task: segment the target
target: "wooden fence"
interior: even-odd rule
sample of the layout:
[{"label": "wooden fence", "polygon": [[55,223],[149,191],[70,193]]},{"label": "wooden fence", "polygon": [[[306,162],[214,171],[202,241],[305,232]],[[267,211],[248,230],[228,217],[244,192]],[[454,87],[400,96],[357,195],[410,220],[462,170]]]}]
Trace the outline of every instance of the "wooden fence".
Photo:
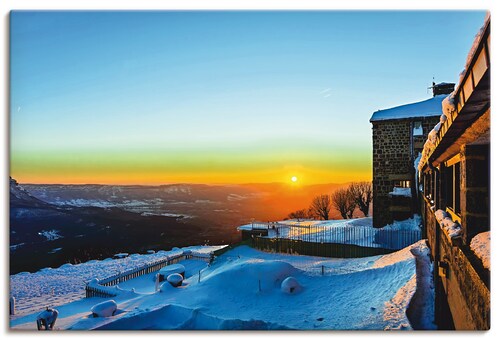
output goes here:
[{"label": "wooden fence", "polygon": [[214,258],[213,254],[206,255],[195,253],[190,254],[182,254],[164,258],[153,262],[148,263],[140,267],[130,269],[124,272],[121,272],[98,281],[100,287],[96,287],[87,283],[85,287],[86,297],[112,297],[117,295],[107,287],[119,285],[117,284],[147,274],[157,271],[168,265],[174,264],[187,259],[199,259],[211,263]]}]

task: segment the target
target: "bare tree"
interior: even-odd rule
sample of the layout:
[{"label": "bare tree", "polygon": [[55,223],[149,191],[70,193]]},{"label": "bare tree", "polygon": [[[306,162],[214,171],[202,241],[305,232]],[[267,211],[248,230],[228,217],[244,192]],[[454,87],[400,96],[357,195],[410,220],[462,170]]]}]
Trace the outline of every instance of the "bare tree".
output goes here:
[{"label": "bare tree", "polygon": [[309,219],[314,217],[311,213],[311,211],[307,209],[300,209],[302,210],[298,210],[291,213],[286,217],[289,219]]},{"label": "bare tree", "polygon": [[371,182],[356,182],[350,184],[349,189],[354,199],[356,204],[366,217],[368,216],[369,210],[369,206],[373,198],[372,191],[372,186]]},{"label": "bare tree", "polygon": [[310,207],[310,211],[316,216],[320,218],[320,219],[327,220],[329,219],[329,213],[331,209],[331,203],[330,196],[328,195],[321,195],[314,197]]},{"label": "bare tree", "polygon": [[349,188],[342,188],[335,191],[332,195],[332,205],[340,212],[341,216],[345,219],[351,219],[354,211],[356,207],[356,203],[352,194]]}]

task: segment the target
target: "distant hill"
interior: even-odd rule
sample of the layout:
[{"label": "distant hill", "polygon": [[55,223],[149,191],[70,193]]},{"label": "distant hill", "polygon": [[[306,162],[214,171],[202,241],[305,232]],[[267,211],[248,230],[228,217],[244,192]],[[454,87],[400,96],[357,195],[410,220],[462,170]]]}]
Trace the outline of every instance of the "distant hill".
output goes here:
[{"label": "distant hill", "polygon": [[17,181],[10,176],[10,186],[9,184],[10,192],[10,206],[15,208],[18,207],[35,207],[39,208],[44,207],[48,208],[50,205],[45,202],[38,199],[33,196],[20,185],[19,185]]},{"label": "distant hill", "polygon": [[194,221],[177,216],[149,215],[114,207],[56,205],[42,200],[33,196],[29,189],[11,179],[10,184],[10,274],[22,271],[34,271],[48,266],[57,267],[65,263],[77,263],[93,259],[103,259],[119,252],[142,253],[150,249],[168,249],[175,246],[185,246],[193,244],[202,244],[209,240],[213,243],[228,243],[238,240],[239,236],[235,228],[226,230],[208,225],[198,224]]},{"label": "distant hill", "polygon": [[[69,262],[75,262],[108,257],[119,252],[143,252],[149,249],[167,249],[174,246],[184,246],[209,243],[214,244],[234,243],[241,238],[235,227],[248,223],[253,219],[263,221],[275,221],[284,219],[289,213],[309,206],[313,197],[320,194],[331,194],[334,190],[348,184],[323,184],[307,186],[296,186],[280,183],[229,185],[175,184],[155,186],[124,185],[66,185],[20,184],[11,178],[10,184],[10,224],[11,272],[39,269],[44,266],[54,266]],[[331,218],[340,219],[338,212],[331,211]],[[359,211],[356,216],[362,216]]]},{"label": "distant hill", "polygon": [[[303,208],[307,208],[314,197],[321,194],[331,194],[334,190],[349,184],[321,184],[305,186],[294,186],[283,183],[260,183],[256,184],[213,185],[199,184],[174,184],[155,186],[121,185],[50,185],[28,184],[23,185],[37,198],[58,206],[72,206],[117,207],[129,211],[151,214],[162,214],[181,215],[203,223],[207,222],[223,228],[235,227],[240,224],[248,223],[251,219],[264,220],[281,220],[291,212]],[[340,218],[340,214],[333,212],[332,218]]]}]

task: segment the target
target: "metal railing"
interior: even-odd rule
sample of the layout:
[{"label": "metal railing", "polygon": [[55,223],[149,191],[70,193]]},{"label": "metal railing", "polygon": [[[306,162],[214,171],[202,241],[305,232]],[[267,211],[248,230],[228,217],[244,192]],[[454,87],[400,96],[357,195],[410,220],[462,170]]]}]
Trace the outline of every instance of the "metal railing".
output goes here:
[{"label": "metal railing", "polygon": [[364,226],[340,225],[342,226],[321,225],[321,223],[296,225],[283,223],[254,223],[255,230],[268,229],[267,236],[253,236],[253,245],[259,249],[285,253],[293,253],[332,257],[359,257],[383,254],[402,249],[422,239],[422,230],[408,230],[380,229]]}]

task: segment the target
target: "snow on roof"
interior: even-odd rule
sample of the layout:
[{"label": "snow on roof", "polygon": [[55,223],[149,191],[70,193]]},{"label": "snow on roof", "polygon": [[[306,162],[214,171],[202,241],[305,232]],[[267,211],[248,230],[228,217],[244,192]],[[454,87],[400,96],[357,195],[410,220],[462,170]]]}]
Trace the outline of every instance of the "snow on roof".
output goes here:
[{"label": "snow on roof", "polygon": [[443,82],[436,84],[433,86],[438,86],[451,85],[455,85],[454,83],[446,82]]},{"label": "snow on roof", "polygon": [[424,117],[440,116],[442,113],[442,101],[448,95],[439,95],[426,100],[414,103],[399,106],[374,112],[369,122],[388,120],[397,119]]}]

